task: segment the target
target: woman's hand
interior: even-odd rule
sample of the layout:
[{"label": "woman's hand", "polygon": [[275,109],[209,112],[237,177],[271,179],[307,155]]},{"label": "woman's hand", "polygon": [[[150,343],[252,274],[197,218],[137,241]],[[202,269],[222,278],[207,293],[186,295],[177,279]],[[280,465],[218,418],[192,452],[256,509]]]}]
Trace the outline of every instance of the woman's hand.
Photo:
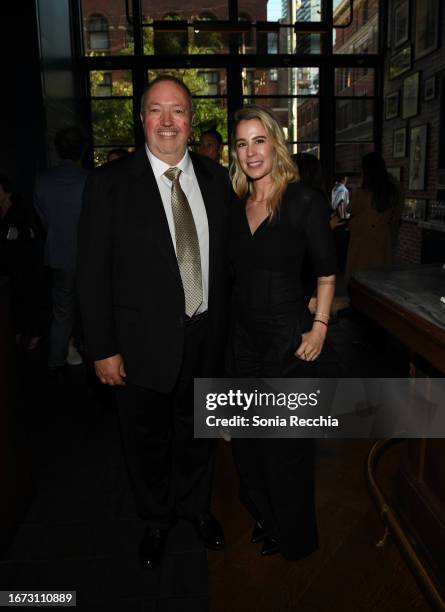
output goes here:
[{"label": "woman's hand", "polygon": [[321,352],[324,344],[327,328],[323,325],[324,329],[317,327],[321,324],[315,322],[310,332],[307,332],[302,335],[302,341],[295,354],[296,357],[302,360],[309,361],[313,361],[317,359]]}]

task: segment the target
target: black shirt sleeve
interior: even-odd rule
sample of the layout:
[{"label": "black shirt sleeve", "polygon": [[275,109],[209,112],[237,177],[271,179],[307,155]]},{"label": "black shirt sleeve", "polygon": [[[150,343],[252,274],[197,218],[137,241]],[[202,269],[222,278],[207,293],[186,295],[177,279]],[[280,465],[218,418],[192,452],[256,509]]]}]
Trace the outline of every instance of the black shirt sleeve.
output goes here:
[{"label": "black shirt sleeve", "polygon": [[337,271],[335,248],[332,231],[329,224],[329,210],[326,202],[322,194],[311,190],[311,195],[308,207],[306,230],[307,245],[315,273],[317,277],[335,275]]}]

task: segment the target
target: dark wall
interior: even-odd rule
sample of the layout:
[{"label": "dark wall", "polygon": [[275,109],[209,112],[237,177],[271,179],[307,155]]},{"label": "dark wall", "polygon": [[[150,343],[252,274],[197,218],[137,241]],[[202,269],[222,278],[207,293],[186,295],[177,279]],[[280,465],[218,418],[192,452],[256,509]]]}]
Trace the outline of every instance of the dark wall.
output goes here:
[{"label": "dark wall", "polygon": [[30,201],[36,169],[44,164],[45,157],[44,142],[44,116],[41,87],[37,25],[34,2],[10,3],[0,4],[0,20],[7,28],[14,41],[6,46],[4,36],[1,49],[2,65],[2,111],[0,115],[0,171],[6,172],[13,180],[26,201]]}]

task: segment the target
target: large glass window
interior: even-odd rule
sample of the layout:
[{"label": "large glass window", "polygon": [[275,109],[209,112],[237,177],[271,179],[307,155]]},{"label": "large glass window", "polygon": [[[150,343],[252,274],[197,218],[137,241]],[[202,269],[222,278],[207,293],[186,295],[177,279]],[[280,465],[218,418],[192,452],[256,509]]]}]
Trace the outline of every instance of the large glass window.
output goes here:
[{"label": "large glass window", "polygon": [[[325,2],[332,2],[332,0],[295,0],[291,1],[273,0],[267,1],[267,19],[270,21],[278,21],[284,24],[293,24],[296,22],[320,22],[322,19],[323,11],[325,7]],[[247,6],[249,4],[249,0],[240,0],[240,6]]]},{"label": "large glass window", "polygon": [[142,14],[146,17],[150,16],[153,20],[162,20],[174,9],[175,14],[182,20],[191,20],[200,17],[206,19],[210,18],[215,18],[219,20],[227,20],[229,16],[228,0],[209,0],[206,2],[194,1],[159,2],[158,0],[141,0]]},{"label": "large glass window", "polygon": [[92,15],[88,20],[88,46],[91,51],[98,50],[109,50],[110,45],[109,36],[109,31],[108,22],[106,18],[100,15]]},{"label": "large glass window", "polygon": [[[85,55],[92,56],[115,55],[130,55],[134,53],[133,36],[133,28],[131,15],[127,15],[126,4],[125,0],[113,0],[99,3],[93,0],[79,0],[81,9],[83,29],[83,45]],[[102,12],[98,13],[99,6]]]},{"label": "large glass window", "polygon": [[375,69],[364,70],[356,67],[335,69],[335,132],[336,148],[335,155],[337,172],[355,173],[360,171],[361,156],[374,149],[375,126],[374,122],[375,96]]},{"label": "large glass window", "polygon": [[[144,27],[144,55],[202,55],[228,53],[232,35],[228,32],[221,31],[218,26],[208,22],[208,18],[202,19],[198,17],[193,20],[193,26],[186,21],[171,17],[161,21],[149,20]],[[236,34],[237,40],[240,34]]]},{"label": "large glass window", "polygon": [[142,0],[142,6],[144,29],[144,55],[165,55],[188,54],[194,55],[216,53],[229,53],[230,36],[228,31],[224,31],[217,25],[211,25],[215,22],[228,20],[228,2],[223,2],[210,1],[203,7],[202,3],[195,2],[174,3],[174,11],[169,12],[163,4],[152,0]]},{"label": "large glass window", "polygon": [[370,2],[367,0],[353,0],[352,11],[350,0],[334,0],[334,23],[337,27],[333,33],[333,47],[334,53],[345,54],[373,54],[378,53],[379,27],[379,1]]},{"label": "large glass window", "polygon": [[287,138],[290,149],[294,152],[303,150],[297,146],[303,142],[312,146],[318,150],[319,134],[319,119],[318,115],[319,103],[319,69],[314,67],[286,68],[259,68],[243,70],[243,93],[245,102],[259,104],[271,109],[278,118]]},{"label": "large glass window", "polygon": [[90,71],[89,79],[91,102],[91,115],[94,157],[95,166],[105,163],[108,152],[114,148],[123,148],[128,149],[134,147],[133,102],[132,104],[133,89],[130,71],[100,71]]},{"label": "large glass window", "polygon": [[[174,74],[183,79],[191,89],[196,109],[191,145],[196,145],[203,130],[214,128],[220,131],[227,145],[229,138],[229,129],[234,110],[244,103],[254,102],[272,109],[276,114],[286,134],[291,152],[308,151],[320,156],[329,171],[359,172],[361,154],[373,149],[380,127],[375,125],[375,85],[382,62],[378,47],[379,0],[258,0],[220,0],[173,2],[113,0],[98,4],[96,0],[76,0],[82,8],[84,54],[90,80],[90,113],[96,163],[103,161],[103,153],[113,146],[133,147],[142,134],[135,119],[132,85],[139,96],[146,82],[162,72]],[[342,53],[355,56],[348,67],[339,67]],[[332,8],[335,27],[331,29],[327,19]],[[332,36],[333,45],[327,44]]]}]

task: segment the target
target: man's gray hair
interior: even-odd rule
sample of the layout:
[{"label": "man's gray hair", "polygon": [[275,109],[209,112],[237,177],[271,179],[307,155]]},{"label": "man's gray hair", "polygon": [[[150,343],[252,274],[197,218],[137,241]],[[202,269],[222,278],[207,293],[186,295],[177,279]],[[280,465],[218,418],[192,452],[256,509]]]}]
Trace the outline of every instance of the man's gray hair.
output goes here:
[{"label": "man's gray hair", "polygon": [[145,100],[147,94],[153,86],[160,82],[167,81],[172,82],[179,86],[183,90],[187,97],[189,104],[190,110],[193,115],[194,111],[194,105],[191,92],[188,87],[183,81],[176,77],[172,75],[168,74],[162,74],[157,77],[152,81],[147,84],[144,89],[141,98],[141,106],[140,111],[143,116],[144,112]]}]

